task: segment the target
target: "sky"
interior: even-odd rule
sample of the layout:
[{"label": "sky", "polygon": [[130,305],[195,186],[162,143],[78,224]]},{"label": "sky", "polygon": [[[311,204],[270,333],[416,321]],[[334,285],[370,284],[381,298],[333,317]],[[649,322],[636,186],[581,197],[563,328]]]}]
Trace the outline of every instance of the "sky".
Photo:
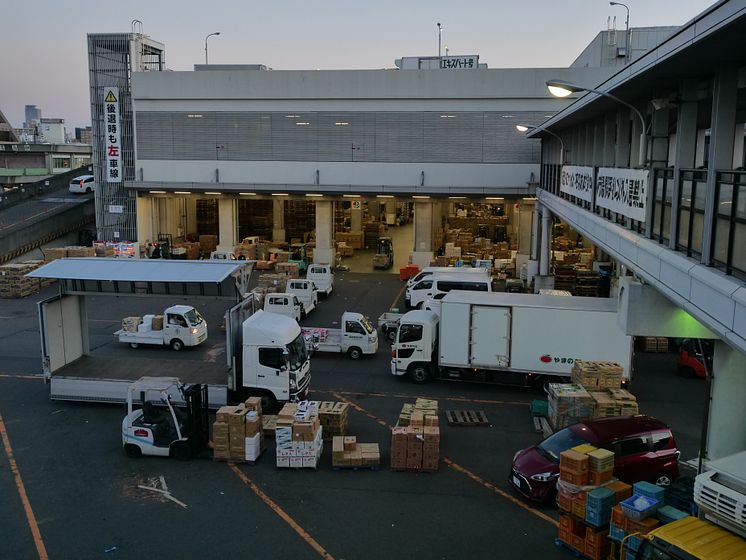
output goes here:
[{"label": "sky", "polygon": [[[69,133],[77,126],[90,125],[86,33],[129,32],[133,18],[143,21],[143,33],[165,45],[167,67],[173,70],[192,70],[194,64],[204,63],[204,37],[218,30],[222,35],[209,38],[210,63],[237,64],[262,63],[276,69],[373,69],[394,67],[394,59],[404,56],[437,56],[438,40],[437,22],[442,24],[442,44],[448,46],[450,54],[476,54],[491,68],[522,67],[567,67],[606,24],[608,16],[616,16],[616,29],[623,29],[626,11],[603,0],[395,0],[263,0],[130,0],[123,2],[80,0],[1,0],[0,5],[0,109],[15,127],[23,125],[25,104],[37,104],[45,117],[64,117]],[[683,24],[713,4],[714,0],[628,0],[631,27]]]}]

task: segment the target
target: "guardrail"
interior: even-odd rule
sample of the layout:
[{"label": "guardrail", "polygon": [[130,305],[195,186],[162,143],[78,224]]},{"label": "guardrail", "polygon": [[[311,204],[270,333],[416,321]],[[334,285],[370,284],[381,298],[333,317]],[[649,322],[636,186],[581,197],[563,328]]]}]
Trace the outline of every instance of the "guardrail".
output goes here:
[{"label": "guardrail", "polygon": [[59,174],[31,183],[8,190],[4,192],[0,192],[0,210],[7,208],[24,201],[39,196],[44,195],[68,185],[71,179],[79,175],[92,173],[92,165],[87,165]]}]

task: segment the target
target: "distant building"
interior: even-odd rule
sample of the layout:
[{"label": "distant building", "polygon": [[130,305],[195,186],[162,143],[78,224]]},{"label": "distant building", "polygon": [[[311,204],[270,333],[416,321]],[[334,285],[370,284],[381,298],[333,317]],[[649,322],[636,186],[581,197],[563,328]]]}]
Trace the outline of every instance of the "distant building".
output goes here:
[{"label": "distant building", "polygon": [[62,144],[66,143],[64,119],[60,118],[41,118],[39,126],[39,137],[38,141],[44,143]]},{"label": "distant building", "polygon": [[86,127],[75,127],[75,134],[74,139],[77,143],[86,144],[92,144],[92,126]]},{"label": "distant building", "polygon": [[[657,46],[673,34],[680,27],[672,26],[662,26],[658,27],[650,27],[630,28],[629,37],[625,37],[625,30],[610,29],[600,32],[582,52],[570,66],[589,68],[623,66],[638,59],[643,55]],[[627,48],[627,39],[629,39],[629,52]]]},{"label": "distant building", "polygon": [[25,105],[25,117],[24,128],[32,128],[34,124],[38,124],[40,122],[42,113],[40,108],[35,105]]},{"label": "distant building", "polygon": [[22,143],[32,143],[36,142],[36,128],[34,125],[33,127],[15,128],[13,130],[18,138],[18,141]]}]

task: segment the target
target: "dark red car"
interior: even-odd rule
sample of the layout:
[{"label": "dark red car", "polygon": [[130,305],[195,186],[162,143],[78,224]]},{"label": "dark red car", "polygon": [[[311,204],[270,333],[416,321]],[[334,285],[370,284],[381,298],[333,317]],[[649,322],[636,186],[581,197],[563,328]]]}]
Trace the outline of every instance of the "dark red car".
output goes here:
[{"label": "dark red car", "polygon": [[621,480],[630,484],[639,481],[649,481],[664,486],[669,485],[678,475],[678,460],[679,454],[672,432],[666,424],[649,416],[637,415],[624,417],[615,417],[593,420],[573,425],[558,431],[537,445],[525,449],[515,454],[509,479],[511,485],[519,492],[532,500],[545,501],[554,495],[559,474],[560,453],[578,445],[586,443],[613,451],[616,457],[614,475]]}]

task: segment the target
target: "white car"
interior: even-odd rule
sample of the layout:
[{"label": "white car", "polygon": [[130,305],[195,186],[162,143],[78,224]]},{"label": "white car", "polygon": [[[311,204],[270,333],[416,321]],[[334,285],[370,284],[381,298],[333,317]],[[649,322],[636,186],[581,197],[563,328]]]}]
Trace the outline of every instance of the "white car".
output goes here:
[{"label": "white car", "polygon": [[84,175],[73,178],[69,184],[69,191],[72,193],[92,193],[95,188],[95,180],[93,175]]}]

